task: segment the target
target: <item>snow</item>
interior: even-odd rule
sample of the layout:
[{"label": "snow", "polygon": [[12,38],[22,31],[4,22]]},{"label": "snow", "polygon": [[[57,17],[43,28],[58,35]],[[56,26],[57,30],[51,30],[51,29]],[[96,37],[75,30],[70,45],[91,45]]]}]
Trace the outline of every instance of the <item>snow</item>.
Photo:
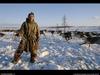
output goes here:
[{"label": "snow", "polygon": [[40,46],[37,52],[38,56],[37,55],[36,61],[35,63],[31,63],[29,62],[30,58],[30,53],[23,52],[23,55],[22,53],[20,61],[16,64],[11,63],[11,62],[13,58],[14,53],[16,50],[20,41],[20,38],[16,37],[13,36],[13,33],[6,33],[6,36],[2,37],[0,37],[0,70],[98,70],[96,69],[100,70],[100,45],[98,44],[91,44],[90,48],[89,46],[88,48],[88,44],[80,45],[83,41],[82,39],[76,37],[72,37],[74,38],[68,41],[64,41],[66,40],[57,34],[51,35],[50,33],[46,33],[46,37],[42,35],[41,35],[39,43],[40,43]]}]

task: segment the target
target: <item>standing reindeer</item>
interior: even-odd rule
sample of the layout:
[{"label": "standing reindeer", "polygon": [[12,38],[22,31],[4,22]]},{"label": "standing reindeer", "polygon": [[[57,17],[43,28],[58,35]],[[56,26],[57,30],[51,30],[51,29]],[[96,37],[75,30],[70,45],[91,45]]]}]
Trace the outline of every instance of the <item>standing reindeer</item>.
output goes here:
[{"label": "standing reindeer", "polygon": [[81,44],[89,44],[89,48],[90,46],[90,44],[100,44],[100,37],[96,36],[95,37],[91,36],[89,32],[87,32],[84,34],[85,42]]}]

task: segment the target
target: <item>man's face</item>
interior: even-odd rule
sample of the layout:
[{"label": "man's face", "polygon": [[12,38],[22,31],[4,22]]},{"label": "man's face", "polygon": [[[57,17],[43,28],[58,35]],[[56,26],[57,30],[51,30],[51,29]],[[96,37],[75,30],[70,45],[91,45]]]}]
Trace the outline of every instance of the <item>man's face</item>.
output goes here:
[{"label": "man's face", "polygon": [[28,18],[31,22],[32,21],[34,20],[34,15],[29,15]]}]

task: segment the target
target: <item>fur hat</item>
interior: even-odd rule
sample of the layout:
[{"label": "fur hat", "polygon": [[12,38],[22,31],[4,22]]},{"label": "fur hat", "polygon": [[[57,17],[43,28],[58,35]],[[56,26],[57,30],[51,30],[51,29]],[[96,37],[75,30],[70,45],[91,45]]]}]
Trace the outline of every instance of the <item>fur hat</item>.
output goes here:
[{"label": "fur hat", "polygon": [[28,16],[33,15],[34,17],[34,13],[32,12],[31,11],[28,15]]}]

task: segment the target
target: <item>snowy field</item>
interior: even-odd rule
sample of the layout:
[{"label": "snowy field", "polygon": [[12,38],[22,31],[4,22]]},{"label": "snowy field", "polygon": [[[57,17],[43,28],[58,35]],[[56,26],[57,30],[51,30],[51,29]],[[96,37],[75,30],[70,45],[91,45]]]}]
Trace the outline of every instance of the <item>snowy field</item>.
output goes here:
[{"label": "snowy field", "polygon": [[41,34],[40,41],[40,47],[38,51],[38,55],[37,59],[35,63],[31,63],[29,62],[30,58],[30,53],[23,52],[21,59],[18,63],[19,64],[12,64],[11,61],[13,58],[14,53],[20,41],[18,37],[13,37],[13,33],[6,33],[7,35],[3,37],[0,37],[0,70],[100,70],[100,45],[96,44],[92,44],[90,48],[89,48],[87,44],[81,45],[79,44],[83,42],[83,40],[78,38],[74,37],[70,40],[69,41],[65,41],[65,39],[60,36],[57,34],[56,34],[53,36],[49,33],[46,34],[46,37],[42,35]]}]

